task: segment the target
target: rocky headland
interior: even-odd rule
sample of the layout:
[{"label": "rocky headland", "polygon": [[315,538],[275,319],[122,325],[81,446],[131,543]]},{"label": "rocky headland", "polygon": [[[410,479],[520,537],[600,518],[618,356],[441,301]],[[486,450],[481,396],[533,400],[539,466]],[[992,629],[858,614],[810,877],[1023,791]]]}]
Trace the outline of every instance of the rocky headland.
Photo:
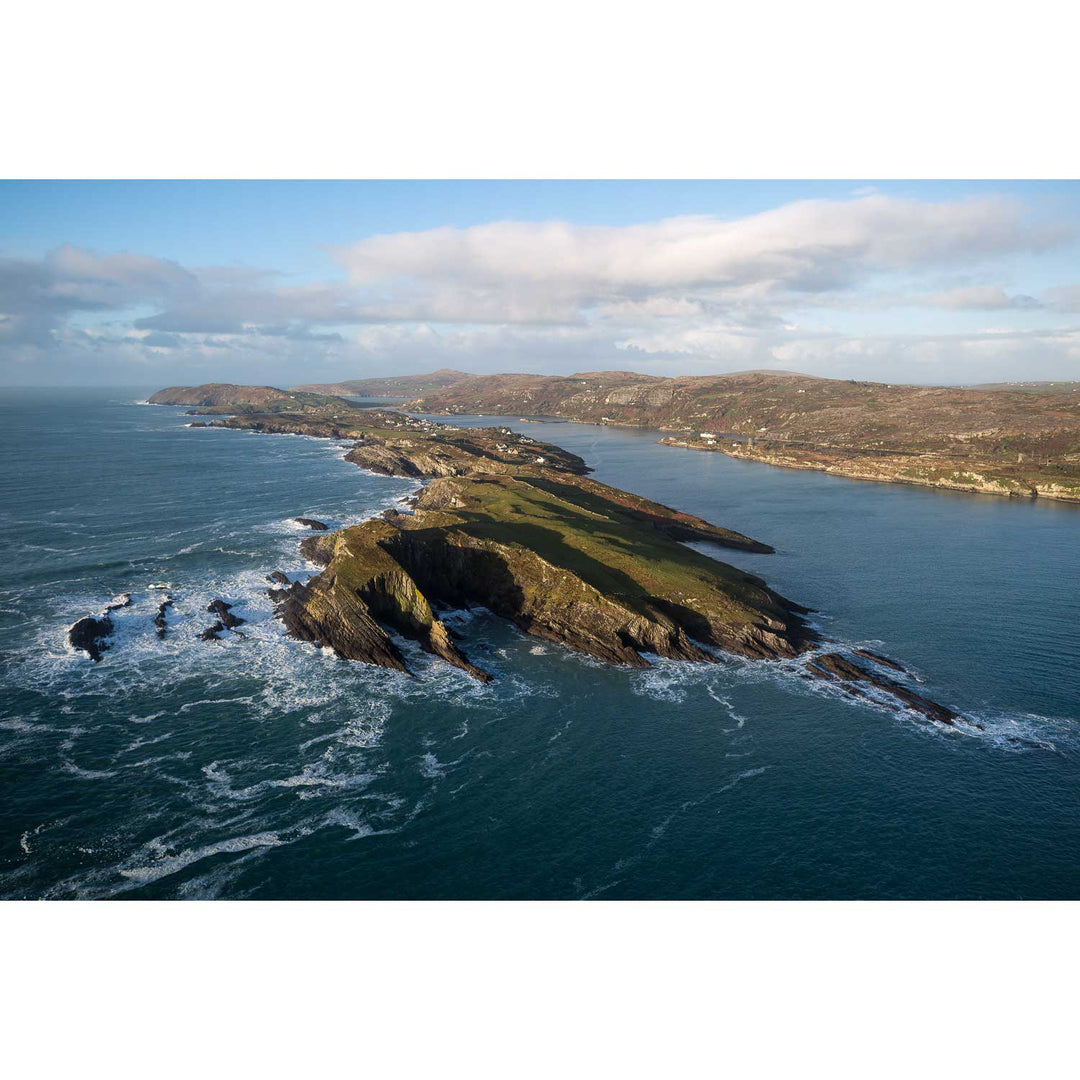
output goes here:
[{"label": "rocky headland", "polygon": [[281,389],[265,386],[245,386],[234,384],[216,383],[192,387],[170,387],[154,393],[148,400],[148,404],[187,406],[200,413],[275,412],[291,411],[297,412],[334,410],[336,404],[348,408],[339,398],[328,395]]},{"label": "rocky headland", "polygon": [[[846,693],[917,713],[938,723],[953,724],[957,714],[914,693],[880,668],[903,674],[901,666],[875,654],[841,655],[807,622],[808,609],[775,593],[761,579],[684,545],[686,541],[761,553],[773,550],[759,541],[589,478],[585,461],[563,449],[501,428],[456,428],[385,410],[359,410],[338,401],[324,411],[245,413],[213,421],[213,425],[269,433],[303,434],[351,441],[346,460],[374,472],[426,481],[405,512],[393,510],[357,526],[314,534],[300,544],[302,552],[322,569],[308,582],[291,582],[281,572],[270,573],[278,614],[292,636],[331,649],[341,657],[408,672],[408,663],[395,639],[406,638],[481,681],[492,675],[471,661],[439,611],[482,606],[527,633],[610,663],[644,668],[651,656],[713,664],[723,652],[755,660],[793,661],[805,677],[835,683]],[[212,636],[228,627],[228,605],[210,606],[220,616]]]}]

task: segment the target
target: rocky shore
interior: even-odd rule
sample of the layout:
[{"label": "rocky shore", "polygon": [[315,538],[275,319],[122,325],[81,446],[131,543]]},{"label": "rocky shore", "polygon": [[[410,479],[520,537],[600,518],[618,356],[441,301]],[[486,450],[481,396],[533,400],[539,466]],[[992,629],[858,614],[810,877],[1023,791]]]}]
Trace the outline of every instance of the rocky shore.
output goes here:
[{"label": "rocky shore", "polygon": [[1080,502],[1080,481],[1003,470],[998,463],[971,457],[955,457],[944,453],[924,452],[858,451],[840,447],[804,446],[764,439],[737,441],[719,437],[669,436],[659,440],[664,445],[708,452],[719,452],[731,457],[785,468],[818,471],[855,479],[916,485],[941,489],[1029,499],[1043,498]]}]

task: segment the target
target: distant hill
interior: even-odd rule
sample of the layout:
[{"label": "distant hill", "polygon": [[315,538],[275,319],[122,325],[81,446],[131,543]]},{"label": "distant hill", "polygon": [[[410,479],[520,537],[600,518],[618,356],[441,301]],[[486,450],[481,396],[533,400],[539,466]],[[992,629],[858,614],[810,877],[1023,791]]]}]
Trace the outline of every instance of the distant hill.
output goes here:
[{"label": "distant hill", "polygon": [[408,404],[418,411],[438,413],[543,414],[572,420],[680,430],[700,430],[869,445],[920,444],[931,437],[979,438],[1004,431],[1044,434],[1067,427],[1080,427],[1080,394],[1063,390],[1039,392],[1008,386],[992,391],[987,388],[931,387],[822,378],[793,373],[758,370],[717,375],[664,378],[625,372],[580,373],[568,377],[519,374],[476,376],[421,396]]},{"label": "distant hill", "polygon": [[476,376],[450,369],[441,369],[430,373],[407,376],[383,377],[345,381],[337,383],[303,385],[291,388],[296,391],[351,397],[387,397],[408,398],[437,391]]},{"label": "distant hill", "polygon": [[580,373],[570,377],[515,374],[472,377],[407,403],[412,411],[446,414],[544,415],[583,422],[653,428],[679,433],[677,443],[697,449],[713,449],[793,467],[818,469],[869,478],[1027,496],[1036,495],[1080,500],[1080,397],[1075,384],[1057,384],[1033,393],[1032,384],[995,388],[931,387],[819,378],[789,372],[753,371],[709,376],[662,378],[626,372]]}]

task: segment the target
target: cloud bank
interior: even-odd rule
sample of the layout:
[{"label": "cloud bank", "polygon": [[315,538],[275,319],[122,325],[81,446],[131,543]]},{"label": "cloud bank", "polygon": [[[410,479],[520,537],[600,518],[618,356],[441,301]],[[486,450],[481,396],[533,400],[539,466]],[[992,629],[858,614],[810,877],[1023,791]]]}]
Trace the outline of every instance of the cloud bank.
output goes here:
[{"label": "cloud bank", "polygon": [[[564,371],[619,366],[658,373],[724,371],[747,367],[788,367],[826,375],[926,382],[1080,377],[1080,330],[1067,316],[1080,312],[1080,284],[1068,281],[1031,292],[1012,286],[1012,265],[1076,243],[1072,222],[1032,222],[1023,205],[997,197],[928,203],[873,194],[847,200],[807,200],[737,219],[682,217],[623,227],[505,221],[476,226],[379,235],[332,247],[326,280],[296,283],[271,269],[190,268],[147,254],[98,254],[68,245],[37,259],[0,258],[0,377],[6,382],[236,380],[298,382],[452,365],[470,370]],[[991,312],[995,326],[978,325]]]}]

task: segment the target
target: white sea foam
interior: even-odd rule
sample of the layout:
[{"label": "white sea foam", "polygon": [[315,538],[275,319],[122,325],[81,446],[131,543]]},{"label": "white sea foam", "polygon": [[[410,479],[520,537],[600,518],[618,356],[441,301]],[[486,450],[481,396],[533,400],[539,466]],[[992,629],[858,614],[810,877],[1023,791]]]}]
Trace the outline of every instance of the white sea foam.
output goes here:
[{"label": "white sea foam", "polygon": [[90,780],[105,779],[117,776],[116,770],[94,770],[84,769],[78,766],[70,760],[66,759],[61,763],[62,770],[81,779]]},{"label": "white sea foam", "polygon": [[199,861],[220,854],[245,852],[257,848],[277,847],[287,842],[274,832],[265,832],[249,836],[242,836],[216,842],[192,849],[186,849],[174,855],[164,855],[154,861],[144,865],[121,868],[118,873],[125,878],[143,885],[178,872]]},{"label": "white sea foam", "polygon": [[420,771],[425,778],[432,779],[437,779],[445,776],[445,772],[437,758],[433,753],[427,752],[422,757]]}]

